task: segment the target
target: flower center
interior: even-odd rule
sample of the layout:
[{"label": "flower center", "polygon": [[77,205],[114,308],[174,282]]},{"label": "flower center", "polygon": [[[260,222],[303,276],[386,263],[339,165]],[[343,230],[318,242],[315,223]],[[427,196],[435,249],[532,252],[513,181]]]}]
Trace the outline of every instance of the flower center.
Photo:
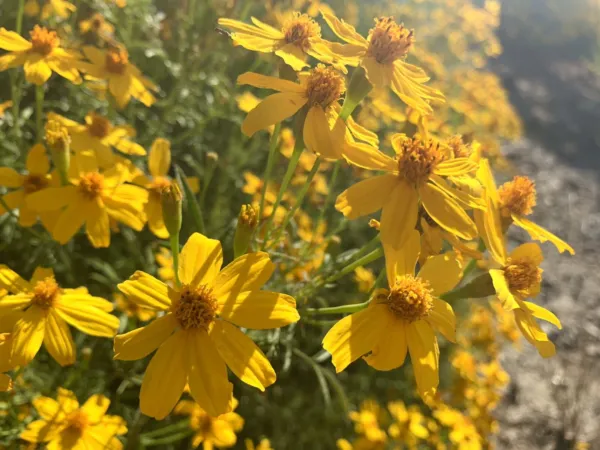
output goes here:
[{"label": "flower center", "polygon": [[405,138],[401,143],[401,149],[397,157],[398,165],[398,169],[401,176],[413,185],[417,187],[425,183],[433,172],[439,163],[443,161],[445,157],[438,143],[431,140],[426,144],[417,139]]},{"label": "flower center", "polygon": [[300,48],[305,52],[310,48],[310,39],[314,37],[321,37],[321,30],[319,25],[307,15],[295,12],[292,17],[285,22],[282,28],[282,32],[285,36],[284,39],[286,44],[292,44]]},{"label": "flower center", "polygon": [[91,19],[90,20],[91,24],[91,28],[96,32],[98,32],[103,26],[105,22],[104,17],[99,13],[95,13]]},{"label": "flower center", "polygon": [[369,31],[369,47],[367,51],[367,55],[373,57],[379,64],[392,64],[396,59],[405,58],[414,41],[414,32],[405,28],[402,24],[397,24],[392,17],[375,18],[376,26]]},{"label": "flower center", "polygon": [[462,136],[458,135],[448,138],[447,143],[452,153],[455,158],[468,158],[472,155],[473,151],[473,147],[464,143]]},{"label": "flower center", "polygon": [[46,308],[51,307],[58,296],[60,292],[60,288],[53,277],[48,277],[43,280],[39,281],[35,284],[33,292],[34,294],[31,303],[39,307]]},{"label": "flower center", "polygon": [[210,287],[203,285],[195,288],[188,285],[184,285],[180,293],[179,301],[175,307],[174,314],[180,325],[184,329],[195,328],[199,328],[207,330],[209,325],[213,322],[216,316],[217,302]]},{"label": "flower center", "polygon": [[345,90],[345,84],[344,79],[335,69],[319,64],[317,67],[311,70],[307,81],[306,94],[308,98],[308,103],[309,107],[318,105],[325,109],[340,98]]},{"label": "flower center", "polygon": [[429,284],[420,278],[410,275],[405,275],[396,279],[396,281],[387,298],[384,302],[387,303],[389,308],[396,316],[409,322],[413,322],[428,316],[433,306],[432,290],[429,288]]},{"label": "flower center", "polygon": [[529,258],[525,257],[523,258],[508,258],[506,266],[504,268],[504,274],[511,291],[525,291],[540,283],[542,278],[542,270],[538,267],[534,261]]},{"label": "flower center", "polygon": [[33,193],[45,188],[49,185],[49,179],[44,175],[38,175],[28,174],[24,180],[23,187],[25,194]]},{"label": "flower center", "polygon": [[68,429],[69,429],[78,433],[82,433],[84,429],[89,425],[89,419],[86,413],[81,410],[76,410],[67,416]]},{"label": "flower center", "polygon": [[155,201],[161,202],[162,192],[171,186],[171,182],[167,177],[158,176],[160,177],[155,177],[149,187],[149,194]]},{"label": "flower center", "polygon": [[39,54],[46,56],[50,54],[53,50],[59,46],[60,42],[57,33],[53,31],[49,31],[47,28],[36,25],[30,33],[30,38],[32,46],[32,51]]},{"label": "flower center", "polygon": [[84,195],[87,199],[93,200],[99,197],[104,187],[104,177],[102,174],[95,172],[89,172],[81,175],[78,187],[80,193]]},{"label": "flower center", "polygon": [[109,133],[111,129],[111,123],[107,119],[93,113],[89,116],[91,116],[91,123],[88,124],[88,133],[97,138],[102,139],[106,137]]},{"label": "flower center", "polygon": [[533,212],[533,208],[536,204],[536,194],[535,183],[527,177],[523,176],[515,176],[512,181],[503,184],[498,190],[503,215],[508,217],[512,214],[521,215],[528,215]]},{"label": "flower center", "polygon": [[129,63],[129,59],[127,51],[123,48],[111,48],[107,50],[105,63],[106,65],[106,70],[112,73],[122,75],[125,71]]}]

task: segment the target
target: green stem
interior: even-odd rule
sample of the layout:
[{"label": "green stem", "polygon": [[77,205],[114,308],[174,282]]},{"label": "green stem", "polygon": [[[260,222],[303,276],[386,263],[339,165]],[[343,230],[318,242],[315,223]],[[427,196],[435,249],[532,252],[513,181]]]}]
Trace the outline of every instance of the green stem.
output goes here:
[{"label": "green stem", "polygon": [[173,268],[175,276],[176,285],[179,287],[181,285],[178,274],[179,260],[179,247],[180,249],[179,240],[179,233],[171,235],[169,240],[170,244],[173,262]]},{"label": "green stem", "polygon": [[195,224],[196,231],[200,232],[201,234],[205,234],[205,229],[203,216],[200,208],[193,192],[189,184],[185,175],[179,166],[175,166],[175,170],[179,184],[183,187],[187,206],[187,209],[191,214]]},{"label": "green stem", "polygon": [[44,85],[37,85],[36,88],[36,130],[37,142],[40,143],[43,141],[43,115],[44,93]]},{"label": "green stem", "polygon": [[379,247],[371,252],[348,265],[338,272],[324,280],[318,283],[316,287],[320,287],[324,285],[332,283],[336,281],[355,270],[356,268],[361,267],[379,259],[384,256],[383,248]]},{"label": "green stem", "polygon": [[185,429],[189,428],[190,424],[190,420],[183,420],[173,424],[164,427],[141,434],[141,439],[151,439],[171,433],[175,431],[185,430]]},{"label": "green stem", "polygon": [[[463,272],[463,279],[464,279],[476,268],[477,260],[475,259],[471,259],[465,268]],[[482,238],[481,240],[480,238],[477,250],[481,252],[485,251],[486,248],[485,243]]]},{"label": "green stem", "polygon": [[341,314],[351,314],[360,311],[368,306],[371,300],[365,302],[357,304],[345,305],[333,307],[317,308],[307,308],[304,312],[308,315],[318,315]]},{"label": "green stem", "polygon": [[277,144],[279,140],[280,131],[281,127],[281,123],[277,123],[271,136],[270,145],[267,163],[263,177],[263,184],[260,201],[258,218],[261,220],[264,209],[264,205],[265,201],[268,184],[272,175],[272,171],[276,161],[277,151]]},{"label": "green stem", "polygon": [[24,11],[24,5],[25,1],[23,0],[19,0],[19,2],[17,12],[15,30],[17,34],[21,34],[22,32],[22,27]]}]

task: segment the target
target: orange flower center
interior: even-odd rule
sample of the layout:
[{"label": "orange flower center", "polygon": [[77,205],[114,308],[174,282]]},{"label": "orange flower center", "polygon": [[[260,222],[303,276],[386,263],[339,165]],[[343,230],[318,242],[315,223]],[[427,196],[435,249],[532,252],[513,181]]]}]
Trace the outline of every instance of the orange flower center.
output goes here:
[{"label": "orange flower center", "polygon": [[104,187],[104,177],[102,174],[95,172],[90,172],[81,175],[78,187],[80,193],[90,200],[94,200],[100,196]]},{"label": "orange flower center", "polygon": [[53,306],[54,302],[60,293],[60,289],[58,285],[53,277],[48,277],[43,280],[37,282],[34,287],[33,294],[34,294],[31,303],[39,307],[46,308]]},{"label": "orange flower center", "polygon": [[447,143],[451,150],[455,158],[469,158],[473,152],[472,146],[464,143],[462,136],[457,135],[448,139]]},{"label": "orange flower center", "polygon": [[433,306],[432,290],[429,287],[429,283],[419,278],[412,275],[406,275],[398,277],[385,302],[389,308],[396,316],[409,322],[413,322],[428,316]]},{"label": "orange flower center", "polygon": [[319,64],[317,67],[311,70],[307,81],[306,92],[309,107],[318,105],[325,109],[340,98],[345,90],[345,84],[344,79],[335,69]]},{"label": "orange flower center", "polygon": [[149,194],[155,201],[161,202],[162,193],[171,186],[171,182],[167,177],[158,176],[160,177],[155,177],[149,187]]},{"label": "orange flower center", "polygon": [[68,429],[69,429],[78,433],[82,433],[89,424],[89,419],[87,415],[84,411],[80,410],[76,410],[67,416]]},{"label": "orange flower center", "polygon": [[522,291],[527,290],[541,282],[542,276],[542,270],[538,267],[534,261],[526,257],[521,258],[508,258],[506,266],[504,268],[504,274],[511,291]]},{"label": "orange flower center", "polygon": [[59,46],[60,42],[57,33],[53,31],[49,31],[47,28],[36,25],[30,33],[30,38],[32,46],[32,51],[39,54],[46,56],[50,54],[53,50]]},{"label": "orange flower center", "polygon": [[206,330],[216,317],[217,303],[216,299],[211,288],[206,285],[202,285],[195,288],[188,285],[184,285],[180,293],[180,298],[174,309],[174,314],[180,325],[183,329],[198,328]]},{"label": "orange flower center", "polygon": [[407,138],[401,142],[401,150],[397,158],[400,176],[416,187],[420,186],[427,181],[439,163],[443,161],[445,156],[438,143],[431,140],[426,144],[420,140]]},{"label": "orange flower center", "polygon": [[30,174],[25,177],[23,185],[24,192],[27,194],[33,193],[45,188],[49,185],[49,181],[46,175],[36,175]]},{"label": "orange flower center", "polygon": [[99,139],[105,138],[109,133],[111,129],[111,123],[105,118],[93,113],[89,116],[91,116],[91,123],[87,126],[89,134]]},{"label": "orange flower center", "polygon": [[512,214],[521,215],[528,215],[533,212],[533,208],[536,204],[536,194],[535,183],[527,177],[523,176],[515,176],[512,181],[503,184],[499,189],[499,196],[503,215],[508,217]]},{"label": "orange flower center", "polygon": [[402,24],[397,24],[392,17],[375,18],[376,26],[369,31],[369,46],[367,51],[367,55],[374,58],[379,64],[392,64],[396,59],[405,58],[414,41],[414,32],[405,28]]},{"label": "orange flower center", "polygon": [[285,36],[284,39],[286,44],[292,44],[300,48],[305,53],[310,47],[310,39],[312,38],[321,36],[321,30],[319,25],[307,15],[295,12],[292,17],[285,22],[282,28],[282,32]]},{"label": "orange flower center", "polygon": [[111,48],[107,50],[106,57],[106,70],[112,73],[122,75],[125,71],[129,63],[129,59],[127,51],[123,48]]}]

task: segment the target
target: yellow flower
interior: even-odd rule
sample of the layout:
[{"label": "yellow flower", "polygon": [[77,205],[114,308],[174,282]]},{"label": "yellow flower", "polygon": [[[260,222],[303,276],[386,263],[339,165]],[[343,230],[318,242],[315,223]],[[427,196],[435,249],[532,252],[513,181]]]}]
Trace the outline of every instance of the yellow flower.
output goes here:
[{"label": "yellow flower", "polygon": [[89,335],[103,337],[112,337],[116,334],[120,320],[109,314],[113,309],[112,304],[106,300],[90,295],[86,288],[69,289],[60,287],[55,280],[52,269],[37,267],[29,283],[5,265],[0,265],[0,287],[5,288],[12,294],[0,299],[0,314],[4,315],[20,311],[20,317],[15,324],[12,335],[11,362],[12,366],[24,366],[34,358],[43,343],[50,355],[62,366],[74,364],[76,355],[76,350],[68,324]]},{"label": "yellow flower", "polygon": [[238,402],[235,398],[232,398],[231,412],[220,415],[216,417],[212,417],[195,402],[187,400],[180,401],[174,409],[174,414],[181,414],[190,416],[190,428],[195,431],[192,441],[193,448],[199,447],[202,443],[205,450],[211,450],[215,447],[220,448],[228,448],[234,446],[237,441],[236,431],[238,432],[243,428],[244,422],[243,418],[238,414],[233,411],[237,408]]},{"label": "yellow flower", "polygon": [[5,111],[13,106],[13,102],[11,101],[5,101],[7,102],[0,103],[0,119],[4,117]]},{"label": "yellow flower", "polygon": [[40,15],[41,20],[46,21],[52,17],[57,17],[61,19],[68,19],[71,14],[77,10],[76,5],[64,0],[43,0],[39,2],[36,0],[28,0],[25,6],[25,12],[29,17],[33,17]]},{"label": "yellow flower", "polygon": [[334,46],[333,50],[349,65],[355,66],[359,65],[363,67],[370,82],[376,89],[391,86],[392,91],[397,94],[400,99],[423,115],[428,115],[433,113],[428,101],[444,102],[444,95],[436,89],[424,85],[429,79],[422,69],[404,61],[414,42],[414,32],[395,22],[392,17],[384,17],[375,19],[376,26],[370,30],[367,39],[363,38],[351,25],[326,12],[322,12],[323,17],[333,32],[349,45],[342,45]]},{"label": "yellow flower", "polygon": [[405,404],[401,401],[397,401],[388,403],[388,409],[395,422],[389,428],[389,434],[394,440],[408,444],[409,448],[417,448],[419,441],[429,438],[429,430],[424,426],[425,418],[421,412],[415,407],[406,408]]},{"label": "yellow flower", "polygon": [[375,278],[372,271],[363,267],[359,267],[355,269],[355,275],[354,279],[358,285],[358,290],[361,292],[369,292],[373,286],[375,282]]},{"label": "yellow flower", "polygon": [[139,69],[134,65],[129,62],[129,54],[123,46],[111,47],[106,50],[102,50],[91,46],[85,46],[82,51],[86,57],[92,63],[82,63],[80,68],[87,73],[86,79],[95,80],[106,80],[108,84],[108,89],[115,99],[120,108],[124,108],[129,102],[132,96],[148,107],[151,106],[156,100],[149,90],[155,91],[159,90],[151,81],[144,77]]},{"label": "yellow flower", "polygon": [[[151,176],[140,175],[133,180],[133,183],[142,186],[147,189],[149,194],[148,201],[145,206],[145,210],[148,220],[148,225],[153,234],[162,239],[167,239],[169,235],[163,219],[163,211],[161,199],[161,192],[174,182],[167,176],[171,163],[171,148],[170,143],[167,139],[158,138],[153,143],[148,156],[148,170]],[[193,192],[199,192],[199,180],[195,177],[189,177],[187,180]]]},{"label": "yellow flower", "polygon": [[66,128],[71,138],[71,149],[76,152],[88,150],[93,151],[101,168],[110,168],[116,163],[116,159],[113,153],[113,148],[124,154],[138,156],[142,156],[146,155],[146,150],[141,146],[131,141],[130,138],[135,136],[135,130],[131,127],[124,125],[113,125],[108,119],[93,112],[87,113],[84,125],[52,112],[48,113],[48,122],[56,121]]},{"label": "yellow flower", "polygon": [[239,45],[249,50],[265,53],[274,53],[278,56],[295,71],[299,71],[308,66],[306,59],[309,55],[323,62],[334,65],[337,69],[345,73],[346,71],[344,59],[334,54],[330,49],[331,43],[322,39],[320,26],[307,15],[296,12],[285,21],[280,31],[252,17],[253,26],[232,19],[220,18],[218,24],[233,31],[231,37],[235,45]]},{"label": "yellow flower", "polygon": [[370,214],[382,209],[381,220],[381,238],[384,245],[400,249],[416,226],[421,205],[434,222],[447,231],[465,240],[476,238],[477,232],[475,225],[464,209],[465,207],[482,208],[482,201],[450,186],[443,178],[451,176],[458,177],[464,176],[477,169],[477,164],[466,158],[458,158],[450,159],[441,144],[430,139],[425,142],[417,138],[411,139],[401,134],[397,134],[391,139],[396,155],[394,159],[376,149],[363,146],[361,152],[347,153],[346,158],[353,165],[372,170],[384,170],[385,174],[369,178],[354,185],[338,196],[335,207],[349,219],[353,219]]},{"label": "yellow flower", "polygon": [[60,46],[60,40],[57,33],[36,25],[30,33],[30,42],[16,33],[0,27],[0,48],[11,52],[0,57],[0,71],[23,65],[24,66],[26,81],[38,85],[43,85],[49,78],[55,72],[75,84],[80,84],[82,81],[78,69],[80,57],[79,53],[71,50],[66,50]]},{"label": "yellow flower", "polygon": [[[35,193],[50,187],[55,187],[59,185],[59,178],[50,174],[50,164],[45,147],[39,143],[31,148],[28,154],[26,162],[27,174],[21,175],[12,168],[8,167],[0,167],[0,186],[16,189],[4,195],[2,198],[10,210],[19,209],[19,224],[24,227],[32,227],[37,221],[38,213],[30,208],[27,204],[27,200]],[[48,230],[52,229],[58,218],[58,213],[54,211],[45,211],[38,214],[43,224]],[[8,211],[0,204],[0,216]]]},{"label": "yellow flower", "polygon": [[58,388],[57,400],[47,397],[38,397],[32,401],[41,419],[28,424],[26,429],[18,437],[28,442],[40,444],[46,443],[49,449],[68,449],[98,448],[114,450],[121,450],[123,447],[117,436],[125,435],[128,431],[126,422],[121,416],[105,415],[111,403],[108,398],[100,394],[93,395],[80,407],[74,393],[62,388]]},{"label": "yellow flower", "polygon": [[108,247],[110,243],[110,233],[109,218],[123,223],[137,231],[141,231],[145,223],[144,205],[148,200],[148,192],[140,187],[124,183],[128,169],[120,164],[111,169],[100,172],[94,155],[90,152],[80,152],[71,165],[72,185],[48,188],[29,196],[27,200],[27,207],[39,212],[62,210],[52,230],[52,237],[61,244],[68,242],[85,223],[87,237],[94,247]]},{"label": "yellow flower", "polygon": [[362,435],[369,441],[377,443],[384,443],[387,439],[386,433],[379,427],[379,420],[382,415],[382,411],[378,404],[373,400],[365,400],[362,403],[359,411],[352,411],[349,413],[349,417],[354,423],[355,433]]},{"label": "yellow flower", "polygon": [[245,439],[244,443],[246,448],[246,450],[273,450],[273,448],[272,448],[269,440],[265,438],[262,438],[257,445],[254,445],[254,444],[251,439]]},{"label": "yellow flower", "polygon": [[121,293],[115,293],[114,297],[117,309],[121,311],[126,313],[129,318],[135,318],[141,321],[146,322],[152,319],[156,316],[156,311],[151,309],[141,307],[137,304],[133,302],[128,301]]},{"label": "yellow flower", "polygon": [[96,12],[87,19],[79,21],[79,29],[82,34],[90,33],[102,38],[107,38],[114,34],[114,27],[110,23],[106,22],[104,16],[100,13]]},{"label": "yellow flower", "polygon": [[440,295],[454,288],[461,278],[461,268],[451,252],[429,258],[415,277],[414,271],[420,252],[418,231],[413,230],[405,246],[399,252],[390,248],[386,252],[386,270],[390,289],[378,290],[367,308],[340,320],[327,334],[323,340],[323,347],[332,354],[332,360],[337,372],[344,370],[349,364],[364,355],[367,363],[377,370],[391,370],[403,365],[408,348],[412,362],[419,393],[424,399],[435,394],[439,381],[439,352],[435,330],[439,330],[450,342],[455,342],[455,317],[451,306],[439,299]]},{"label": "yellow flower", "polygon": [[158,252],[155,256],[156,261],[160,267],[159,266],[158,272],[159,278],[165,283],[171,285],[175,282],[175,275],[173,265],[173,258],[171,253],[167,248],[161,247]]},{"label": "yellow flower", "polygon": [[196,233],[189,238],[180,255],[178,273],[181,286],[172,289],[152,276],[139,271],[118,287],[130,300],[142,306],[167,313],[146,326],[115,338],[115,360],[135,360],[143,358],[159,348],[147,368],[140,394],[140,408],[143,413],[161,420],[170,413],[188,383],[192,396],[209,415],[216,416],[230,411],[232,386],[227,379],[227,367],[244,382],[261,390],[275,382],[275,373],[262,351],[237,326],[253,329],[273,329],[295,322],[299,319],[294,299],[288,295],[258,290],[272,275],[274,267],[266,253],[249,253],[238,258],[221,270],[223,260],[221,243]]},{"label": "yellow flower", "polygon": [[7,375],[0,373],[0,392],[6,392],[11,390],[12,388],[12,382],[11,378]]}]

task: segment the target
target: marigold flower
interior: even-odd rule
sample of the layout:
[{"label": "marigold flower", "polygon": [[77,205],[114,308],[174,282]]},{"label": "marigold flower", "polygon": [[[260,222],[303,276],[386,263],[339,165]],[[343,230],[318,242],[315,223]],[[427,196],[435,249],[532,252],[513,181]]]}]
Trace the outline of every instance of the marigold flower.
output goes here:
[{"label": "marigold flower", "polygon": [[125,224],[137,231],[142,229],[146,220],[143,207],[148,200],[148,192],[139,186],[125,184],[128,173],[128,168],[120,164],[106,171],[100,171],[95,156],[90,152],[80,152],[74,159],[74,164],[71,165],[71,185],[47,188],[28,197],[27,206],[33,210],[41,212],[48,211],[61,211],[59,216],[51,231],[54,239],[63,244],[69,241],[85,223],[88,238],[94,247],[108,247],[110,243],[110,231],[109,218]]},{"label": "marigold flower", "polygon": [[57,400],[40,396],[33,400],[33,405],[42,419],[28,424],[26,429],[18,436],[27,442],[39,444],[47,444],[48,448],[62,449],[67,448],[98,448],[119,450],[123,447],[117,436],[125,435],[128,431],[126,421],[120,416],[106,415],[111,402],[107,397],[97,394],[90,397],[81,407],[74,393],[62,388],[58,388]]},{"label": "marigold flower", "polygon": [[215,447],[220,448],[228,448],[234,446],[237,441],[236,433],[242,429],[244,424],[244,419],[238,414],[234,412],[238,405],[238,401],[232,397],[231,411],[216,417],[211,416],[195,402],[187,400],[183,400],[178,403],[174,410],[174,414],[188,415],[190,418],[190,428],[195,431],[192,441],[192,446],[196,448],[203,444],[203,450],[210,450]]},{"label": "marigold flower", "polygon": [[158,419],[166,417],[174,407],[188,383],[192,396],[207,413],[214,417],[231,411],[232,384],[227,381],[227,367],[244,382],[261,390],[275,382],[275,373],[262,351],[237,326],[254,329],[273,329],[295,322],[299,319],[294,299],[288,295],[259,290],[272,274],[274,267],[267,254],[260,252],[243,255],[221,270],[223,260],[221,243],[195,232],[184,246],[179,259],[178,276],[182,286],[172,288],[140,270],[118,287],[130,300],[144,307],[166,313],[146,326],[115,338],[115,360],[135,360],[143,358],[159,348],[147,368],[140,394],[140,406],[142,413]]},{"label": "marigold flower", "polygon": [[332,360],[337,372],[344,370],[349,364],[364,355],[367,363],[375,369],[387,371],[402,366],[408,349],[413,365],[418,391],[423,398],[428,398],[435,394],[439,381],[439,352],[435,330],[439,331],[448,341],[455,342],[455,317],[451,306],[438,298],[442,294],[449,291],[461,280],[461,269],[452,252],[429,258],[415,277],[414,271],[420,252],[418,231],[412,230],[405,246],[400,250],[386,249],[386,267],[389,289],[378,290],[367,308],[342,319],[329,331],[323,340],[323,347],[332,354]]},{"label": "marigold flower", "polygon": [[404,61],[414,42],[414,32],[395,22],[392,17],[383,17],[375,20],[376,26],[369,31],[368,39],[362,37],[353,26],[339,19],[333,15],[323,11],[322,15],[331,29],[337,36],[349,44],[333,46],[333,51],[341,57],[349,65],[363,67],[370,82],[376,88],[383,88],[389,86],[398,97],[409,106],[417,110],[422,115],[430,115],[432,111],[429,101],[444,102],[444,95],[434,88],[424,85],[429,79],[422,69]]},{"label": "marigold flower", "polygon": [[37,0],[28,0],[25,5],[25,13],[30,17],[40,16],[41,20],[46,21],[52,17],[57,17],[61,19],[68,19],[71,14],[77,10],[75,5],[65,0],[43,0],[38,2]]},{"label": "marigold flower", "polygon": [[14,326],[11,338],[11,350],[10,365],[15,366],[24,366],[34,359],[42,344],[54,359],[62,366],[70,365],[75,362],[76,350],[68,324],[89,335],[110,338],[116,334],[120,321],[110,313],[113,309],[112,304],[104,299],[90,295],[84,287],[74,289],[62,288],[57,284],[52,269],[37,267],[29,283],[5,265],[0,265],[0,287],[7,289],[11,294],[0,299],[0,316],[18,312],[19,316]]},{"label": "marigold flower", "polygon": [[82,82],[78,69],[81,57],[78,52],[62,48],[57,33],[36,25],[30,33],[30,42],[16,33],[0,27],[0,48],[11,52],[0,57],[0,71],[23,65],[24,67],[26,80],[32,84],[43,85],[54,72],[77,85]]}]

